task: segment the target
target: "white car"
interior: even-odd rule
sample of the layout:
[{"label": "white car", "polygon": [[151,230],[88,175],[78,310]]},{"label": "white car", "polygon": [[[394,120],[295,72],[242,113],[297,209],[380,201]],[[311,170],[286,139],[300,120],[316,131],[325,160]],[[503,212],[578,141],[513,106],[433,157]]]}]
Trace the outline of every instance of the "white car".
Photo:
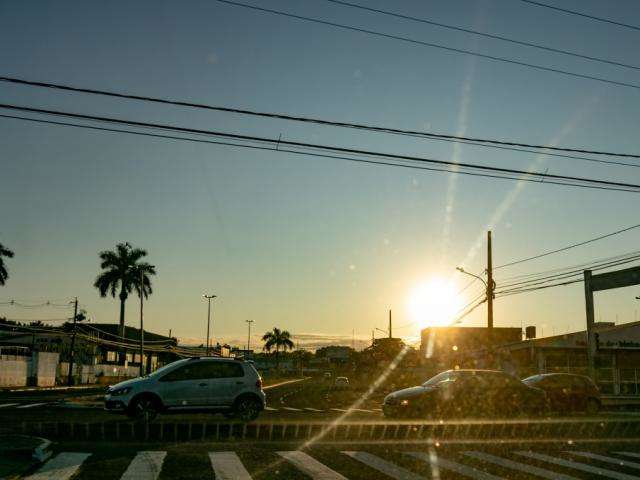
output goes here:
[{"label": "white car", "polygon": [[334,383],[334,387],[338,389],[345,389],[349,388],[349,381],[347,377],[345,377],[341,376],[336,378]]},{"label": "white car", "polygon": [[113,412],[124,413],[133,418],[150,421],[160,413],[170,412],[201,411],[222,413],[229,418],[236,417],[243,421],[253,421],[265,407],[266,398],[262,386],[262,380],[252,363],[234,359],[210,358],[190,358],[177,361],[163,367],[149,375],[125,381],[109,387],[105,396],[105,410]]}]

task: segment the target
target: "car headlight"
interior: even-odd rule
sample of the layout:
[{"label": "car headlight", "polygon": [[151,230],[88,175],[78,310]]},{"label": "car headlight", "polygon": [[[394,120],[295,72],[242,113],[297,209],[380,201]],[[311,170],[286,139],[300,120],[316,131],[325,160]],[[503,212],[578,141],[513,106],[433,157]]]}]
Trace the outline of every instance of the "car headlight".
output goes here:
[{"label": "car headlight", "polygon": [[110,391],[109,394],[113,396],[119,396],[128,394],[131,391],[132,387],[123,387],[121,388],[115,389]]},{"label": "car headlight", "polygon": [[405,400],[407,399],[400,401],[400,405],[405,406],[409,405],[409,400]]}]

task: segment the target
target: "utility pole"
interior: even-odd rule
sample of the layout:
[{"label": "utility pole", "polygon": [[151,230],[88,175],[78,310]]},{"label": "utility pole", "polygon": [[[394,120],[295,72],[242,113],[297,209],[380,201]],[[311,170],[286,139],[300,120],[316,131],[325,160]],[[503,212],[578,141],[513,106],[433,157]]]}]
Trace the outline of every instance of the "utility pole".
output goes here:
[{"label": "utility pole", "polygon": [[392,311],[390,308],[389,313],[389,325],[388,329],[389,339],[393,338],[392,337]]},{"label": "utility pole", "polygon": [[73,329],[71,343],[69,364],[68,377],[68,386],[73,386],[73,368],[75,352],[76,325],[77,318],[78,302],[77,297],[75,297],[74,304],[73,325]]},{"label": "utility pole", "polygon": [[140,269],[140,332],[140,368],[139,373],[140,377],[144,376],[144,336],[143,313],[144,285],[144,273],[142,269]]},{"label": "utility pole", "polygon": [[250,349],[250,344],[251,328],[251,324],[255,321],[251,320],[245,320],[245,321],[248,325],[248,329],[247,346],[247,354]]},{"label": "utility pole", "polygon": [[207,326],[206,347],[206,356],[209,356],[209,346],[210,340],[209,342],[210,334],[210,322],[211,304],[211,300],[217,297],[215,296],[217,295],[209,295],[203,294],[203,298],[206,298],[208,301],[208,305]]},{"label": "utility pole", "polygon": [[487,326],[489,330],[489,334],[491,335],[491,328],[492,330],[494,325],[493,318],[493,304],[495,284],[493,280],[492,261],[492,244],[491,231],[487,231],[487,236],[487,308],[487,312],[488,316],[487,321]]}]

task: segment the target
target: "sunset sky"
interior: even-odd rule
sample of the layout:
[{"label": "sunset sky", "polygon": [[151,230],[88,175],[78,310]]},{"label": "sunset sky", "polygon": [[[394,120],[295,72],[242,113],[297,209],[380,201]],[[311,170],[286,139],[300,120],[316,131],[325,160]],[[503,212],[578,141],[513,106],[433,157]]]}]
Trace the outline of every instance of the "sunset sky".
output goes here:
[{"label": "sunset sky", "polygon": [[[393,309],[397,335],[415,339],[421,326],[441,323],[436,312],[449,311],[437,299],[450,296],[459,309],[483,290],[479,281],[456,297],[471,279],[455,271],[457,265],[480,274],[486,265],[486,229],[492,229],[496,266],[639,223],[639,194],[584,189],[449,174],[87,130],[0,118],[0,242],[16,252],[7,262],[10,278],[0,290],[0,301],[65,301],[77,296],[93,322],[118,322],[118,299],[101,299],[92,284],[99,271],[98,252],[125,241],[146,249],[158,272],[145,312],[145,328],[201,344],[206,331],[206,303],[200,295],[214,293],[213,340],[246,342],[246,319],[253,319],[256,336],[275,326],[289,330],[302,345],[370,338],[373,328],[387,328],[387,309]],[[102,2],[0,2],[0,71],[2,75],[232,107],[415,130],[638,154],[639,90],[510,65],[263,13],[216,2]],[[135,102],[0,83],[0,102],[300,141],[561,174],[640,183],[639,169],[404,137]],[[514,1],[497,0],[353,1],[360,4],[640,66],[639,33]],[[251,4],[451,46],[640,85],[640,73],[362,11],[319,0],[245,0]],[[578,284],[496,299],[496,326],[536,325],[546,335],[581,329],[585,324],[583,284]],[[579,264],[640,249],[639,229],[589,245],[496,271],[497,284],[509,277]],[[596,295],[596,320],[622,322],[638,319],[640,286]],[[594,0],[556,0],[562,6],[616,19],[640,18],[640,2],[601,2]],[[66,316],[60,309],[23,309],[0,304],[0,315],[13,319],[55,319]],[[460,324],[474,327],[486,323],[486,306],[479,307]],[[138,325],[138,302],[132,297],[127,303],[127,325]],[[416,298],[431,298],[416,308]]]}]

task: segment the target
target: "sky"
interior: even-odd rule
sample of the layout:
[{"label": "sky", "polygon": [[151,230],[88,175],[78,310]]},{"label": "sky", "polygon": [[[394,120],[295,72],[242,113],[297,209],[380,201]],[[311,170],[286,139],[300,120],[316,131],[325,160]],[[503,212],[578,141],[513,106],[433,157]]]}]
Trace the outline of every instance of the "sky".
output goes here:
[{"label": "sky", "polygon": [[[486,230],[493,231],[494,261],[497,265],[638,224],[638,194],[584,189],[352,163],[346,161],[54,126],[0,118],[0,242],[16,252],[7,262],[10,278],[0,290],[0,301],[67,301],[76,296],[94,323],[118,321],[118,299],[100,298],[92,283],[99,272],[98,253],[126,241],[148,250],[148,261],[157,267],[153,294],[145,306],[145,328],[202,344],[206,331],[207,304],[200,295],[213,293],[213,341],[246,342],[246,319],[253,319],[254,347],[260,335],[275,326],[289,330],[301,346],[369,339],[374,328],[386,329],[388,310],[392,308],[396,334],[411,340],[434,319],[411,316],[411,304],[422,285],[449,281],[457,293],[470,279],[454,270],[458,266],[479,274],[486,268]],[[415,130],[638,154],[639,90],[560,75],[297,20],[217,2],[40,2],[0,2],[0,67],[1,75],[239,108]],[[553,173],[634,182],[640,181],[638,169],[426,140],[99,97],[0,83],[0,102],[244,134]],[[510,0],[445,0],[385,2],[370,0],[368,6],[640,66],[638,32]],[[640,72],[597,63],[354,9],[321,0],[244,0],[250,4],[589,75],[640,85]],[[545,336],[585,328],[583,285],[574,285],[496,299],[495,326],[536,326]],[[509,277],[573,265],[637,250],[640,229],[582,247],[497,271],[497,285]],[[596,293],[596,320],[622,323],[637,320],[639,287]],[[593,0],[555,0],[555,5],[640,25],[640,4],[632,1],[600,2]],[[66,312],[53,308],[29,309],[0,305],[0,315],[15,319],[58,319]],[[462,320],[462,326],[485,325],[487,309],[483,305]],[[461,294],[455,305],[465,304],[483,290],[479,281]],[[127,325],[138,325],[138,303],[133,297],[127,303]]]}]

